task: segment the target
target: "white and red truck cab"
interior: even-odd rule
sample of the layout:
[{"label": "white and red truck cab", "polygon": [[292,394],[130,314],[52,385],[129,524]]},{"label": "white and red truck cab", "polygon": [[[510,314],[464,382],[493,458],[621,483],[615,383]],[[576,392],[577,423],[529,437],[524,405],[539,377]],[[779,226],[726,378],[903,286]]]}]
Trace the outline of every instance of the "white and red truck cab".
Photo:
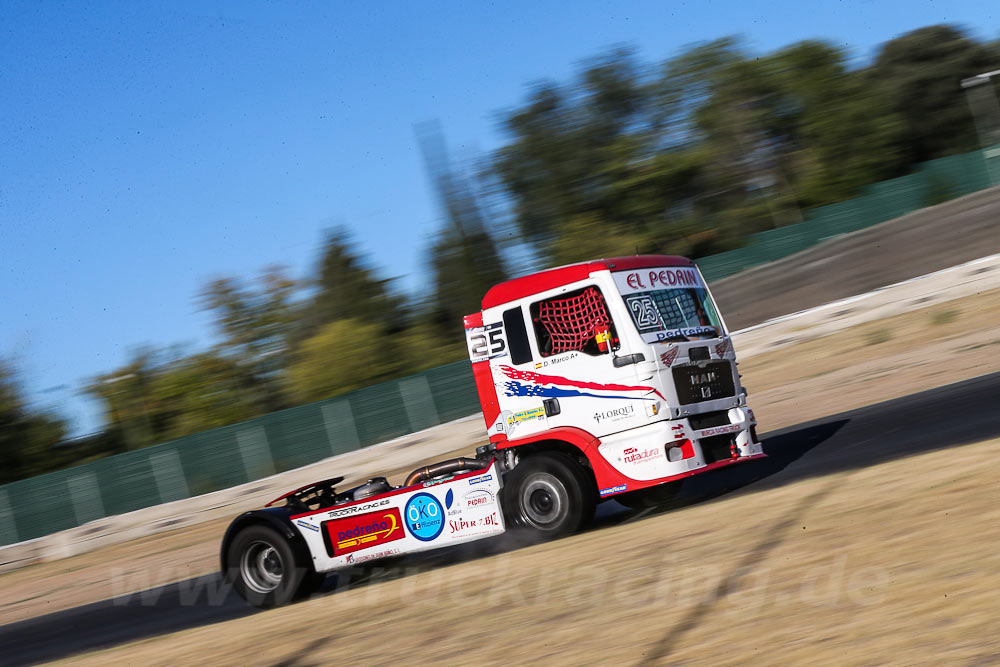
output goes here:
[{"label": "white and red truck cab", "polygon": [[468,348],[492,451],[554,448],[572,454],[589,469],[600,498],[634,492],[764,454],[737,370],[731,338],[701,273],[692,261],[682,257],[650,255],[605,259],[555,268],[498,284],[484,296],[481,312],[465,317]]},{"label": "white and red truck cab", "polygon": [[764,455],[740,380],[729,334],[698,268],[689,259],[669,256],[634,256],[581,263],[547,270],[497,285],[484,296],[481,312],[464,318],[469,355],[490,441],[471,458],[455,458],[415,469],[399,487],[379,476],[343,491],[340,477],[308,484],[234,519],[223,538],[219,559],[226,578],[249,603],[263,607],[284,604],[315,591],[326,573],[373,561],[475,541],[516,529],[530,538],[556,537],[576,531],[590,519],[597,503],[610,497],[627,506],[650,506],[668,499],[682,478]]}]

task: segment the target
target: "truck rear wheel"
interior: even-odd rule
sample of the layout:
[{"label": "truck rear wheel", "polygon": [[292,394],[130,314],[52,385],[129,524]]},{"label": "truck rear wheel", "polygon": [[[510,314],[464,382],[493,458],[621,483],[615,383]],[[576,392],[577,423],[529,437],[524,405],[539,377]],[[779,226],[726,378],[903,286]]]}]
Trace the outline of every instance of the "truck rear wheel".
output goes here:
[{"label": "truck rear wheel", "polygon": [[228,551],[226,576],[232,582],[235,589],[249,604],[259,607],[272,607],[284,605],[303,595],[311,593],[318,577],[304,564],[299,561],[291,544],[281,535],[270,527],[262,525],[252,525],[242,530],[233,538]]},{"label": "truck rear wheel", "polygon": [[523,458],[505,479],[502,497],[505,518],[509,524],[526,532],[539,539],[548,539],[562,536],[575,532],[593,513],[594,499],[585,492],[588,487],[584,473],[570,457],[556,452],[547,452]]}]

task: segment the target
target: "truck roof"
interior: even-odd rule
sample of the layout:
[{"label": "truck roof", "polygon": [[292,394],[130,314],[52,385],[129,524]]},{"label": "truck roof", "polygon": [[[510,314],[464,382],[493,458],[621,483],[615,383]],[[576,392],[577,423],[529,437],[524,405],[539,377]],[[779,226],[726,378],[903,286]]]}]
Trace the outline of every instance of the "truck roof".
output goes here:
[{"label": "truck roof", "polygon": [[653,267],[676,266],[691,266],[695,263],[686,257],[666,255],[636,255],[623,257],[610,258],[561,266],[520,277],[499,284],[489,289],[483,298],[481,306],[485,309],[511,302],[553,288],[589,277],[591,273],[603,270],[622,271]]}]

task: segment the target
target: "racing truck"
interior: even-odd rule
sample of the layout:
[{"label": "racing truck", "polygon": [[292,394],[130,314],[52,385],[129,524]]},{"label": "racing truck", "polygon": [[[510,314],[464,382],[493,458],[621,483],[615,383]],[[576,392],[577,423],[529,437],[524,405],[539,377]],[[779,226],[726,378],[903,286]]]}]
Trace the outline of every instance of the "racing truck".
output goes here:
[{"label": "racing truck", "polygon": [[324,480],[290,491],[261,508],[238,516],[229,526],[220,548],[223,575],[250,604],[264,607],[282,605],[315,592],[328,573],[369,562],[494,537],[511,530],[536,541],[579,531],[593,515],[597,504],[612,498],[629,507],[650,507],[670,501],[683,478],[765,456],[738,372],[730,335],[698,267],[689,259],[675,256],[645,255],[591,261],[545,270],[496,285],[483,297],[481,311],[464,318],[467,347],[489,440],[472,455],[438,462],[416,469],[397,487],[381,476],[342,490],[343,477]]}]

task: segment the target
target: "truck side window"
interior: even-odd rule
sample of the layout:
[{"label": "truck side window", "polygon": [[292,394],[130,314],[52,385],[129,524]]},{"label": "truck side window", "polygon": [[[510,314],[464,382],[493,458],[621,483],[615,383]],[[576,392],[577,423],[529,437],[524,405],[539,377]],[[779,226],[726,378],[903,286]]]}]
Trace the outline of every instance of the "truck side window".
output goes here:
[{"label": "truck side window", "polygon": [[614,326],[601,291],[594,285],[532,304],[530,310],[537,342],[541,356],[546,357],[569,351],[579,351],[592,356],[606,354],[610,347],[616,347],[617,341]]},{"label": "truck side window", "polygon": [[517,307],[504,311],[503,316],[503,323],[510,352],[512,363],[516,365],[532,361],[532,355],[521,308]]}]

